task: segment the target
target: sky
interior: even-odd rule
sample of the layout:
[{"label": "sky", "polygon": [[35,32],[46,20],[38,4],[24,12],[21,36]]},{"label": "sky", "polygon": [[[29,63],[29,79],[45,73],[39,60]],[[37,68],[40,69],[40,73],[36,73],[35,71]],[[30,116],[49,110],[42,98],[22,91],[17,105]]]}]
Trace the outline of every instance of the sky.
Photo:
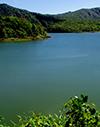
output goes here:
[{"label": "sky", "polygon": [[87,8],[100,7],[100,0],[0,0],[0,3],[6,3],[15,7],[25,9],[33,12],[37,12],[45,14],[55,14],[62,13],[70,11],[74,11],[82,8]]}]

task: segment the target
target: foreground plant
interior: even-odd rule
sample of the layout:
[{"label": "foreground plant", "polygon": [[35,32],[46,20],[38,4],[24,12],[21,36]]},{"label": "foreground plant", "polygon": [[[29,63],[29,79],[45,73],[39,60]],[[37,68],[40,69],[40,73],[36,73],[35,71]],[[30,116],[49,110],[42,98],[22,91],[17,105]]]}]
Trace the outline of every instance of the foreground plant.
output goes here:
[{"label": "foreground plant", "polygon": [[31,117],[27,117],[23,119],[23,118],[19,116],[19,124],[15,124],[15,127],[64,127],[64,126],[66,122],[66,117],[62,114],[58,115],[54,114],[56,115],[52,115],[48,114],[50,115],[37,114],[33,113],[29,116]]},{"label": "foreground plant", "polygon": [[75,96],[75,97],[70,99],[65,105],[66,113],[66,123],[65,127],[100,127],[100,115],[98,111],[96,111],[95,106],[94,104],[89,104],[87,103],[88,99],[88,96],[84,96],[82,95],[79,97]]}]

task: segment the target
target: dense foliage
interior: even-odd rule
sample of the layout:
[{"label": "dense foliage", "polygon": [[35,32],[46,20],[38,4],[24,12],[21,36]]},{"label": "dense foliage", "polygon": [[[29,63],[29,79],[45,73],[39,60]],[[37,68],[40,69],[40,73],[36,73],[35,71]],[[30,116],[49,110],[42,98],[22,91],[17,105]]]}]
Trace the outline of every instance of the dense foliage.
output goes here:
[{"label": "dense foliage", "polygon": [[0,16],[0,38],[18,38],[33,37],[39,35],[44,35],[45,37],[46,33],[44,30],[44,29],[41,24],[37,23],[39,24],[33,24],[29,21],[23,18],[20,18],[12,16],[5,16],[7,17],[3,16]]},{"label": "dense foliage", "polygon": [[66,33],[73,32],[91,32],[100,31],[100,21],[96,21],[86,20],[78,20],[66,19],[66,20],[55,23],[49,26],[49,27],[48,31],[53,32],[68,32]]},{"label": "dense foliage", "polygon": [[16,125],[13,121],[11,126],[4,125],[4,123],[2,119],[1,119],[0,123],[0,127],[100,127],[100,113],[95,109],[95,105],[94,104],[90,104],[86,101],[88,101],[88,96],[84,96],[82,95],[79,97],[76,96],[70,99],[69,100],[65,105],[63,111],[61,111],[57,116],[56,114],[52,115],[47,115],[31,113],[31,115],[24,115],[23,117],[19,116],[18,115],[19,121]]}]

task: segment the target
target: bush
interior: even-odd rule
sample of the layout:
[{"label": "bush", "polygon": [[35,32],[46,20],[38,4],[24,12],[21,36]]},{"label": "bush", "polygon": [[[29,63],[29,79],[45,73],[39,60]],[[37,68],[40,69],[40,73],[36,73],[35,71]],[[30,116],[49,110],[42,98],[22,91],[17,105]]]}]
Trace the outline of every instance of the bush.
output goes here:
[{"label": "bush", "polygon": [[75,97],[70,99],[65,105],[66,113],[66,123],[65,127],[99,127],[100,125],[100,115],[98,111],[96,111],[95,106],[94,104],[89,104],[87,103],[88,99],[88,96],[83,96],[82,94],[80,98],[79,99],[76,95]]}]

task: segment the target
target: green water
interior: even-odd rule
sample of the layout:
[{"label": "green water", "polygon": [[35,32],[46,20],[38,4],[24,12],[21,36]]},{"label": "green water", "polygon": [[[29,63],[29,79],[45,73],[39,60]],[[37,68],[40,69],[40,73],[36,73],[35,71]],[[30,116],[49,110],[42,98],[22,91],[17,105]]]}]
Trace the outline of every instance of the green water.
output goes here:
[{"label": "green water", "polygon": [[46,39],[48,40],[30,42],[26,43],[0,43],[0,114],[4,116],[7,119],[15,119],[17,114],[21,114],[24,112],[34,111],[37,112],[50,113],[57,112],[58,110],[70,96],[78,95],[81,93],[85,93],[89,95],[90,101],[95,102],[98,107],[100,107],[100,103],[99,99],[100,95],[100,33],[80,33],[58,34],[54,33],[56,34],[51,34],[52,38]]}]

